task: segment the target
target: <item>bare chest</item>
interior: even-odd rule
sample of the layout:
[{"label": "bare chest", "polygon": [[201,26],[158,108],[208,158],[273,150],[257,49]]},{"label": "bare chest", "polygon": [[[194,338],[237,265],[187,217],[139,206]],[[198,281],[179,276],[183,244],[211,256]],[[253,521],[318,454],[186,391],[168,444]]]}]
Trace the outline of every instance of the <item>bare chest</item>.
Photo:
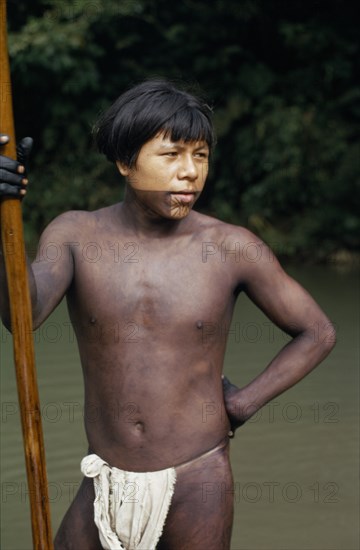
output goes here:
[{"label": "bare chest", "polygon": [[173,326],[198,322],[207,323],[217,322],[226,316],[234,300],[234,284],[230,274],[225,265],[214,265],[203,261],[201,244],[163,246],[147,247],[134,241],[120,242],[109,241],[99,245],[87,245],[86,249],[76,256],[75,267],[75,279],[72,291],[72,299],[83,320],[105,323],[112,323],[120,320],[125,323],[131,323],[147,328]]}]

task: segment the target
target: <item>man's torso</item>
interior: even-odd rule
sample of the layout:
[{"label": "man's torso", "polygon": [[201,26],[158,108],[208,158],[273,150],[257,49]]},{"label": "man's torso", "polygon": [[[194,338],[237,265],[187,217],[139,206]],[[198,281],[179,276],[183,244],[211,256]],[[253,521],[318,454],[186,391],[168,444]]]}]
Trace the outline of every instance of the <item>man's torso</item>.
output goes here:
[{"label": "man's torso", "polygon": [[207,258],[203,251],[221,241],[225,224],[193,212],[186,230],[174,235],[156,239],[140,239],[115,219],[115,206],[82,217],[78,232],[71,246],[74,262],[74,278],[67,294],[69,312],[77,336],[85,380],[85,422],[90,449],[113,465],[130,470],[155,470],[178,464],[204,452],[218,443],[228,431],[228,420],[223,405],[221,375],[227,335],[236,298],[236,282],[230,265],[219,258]]}]

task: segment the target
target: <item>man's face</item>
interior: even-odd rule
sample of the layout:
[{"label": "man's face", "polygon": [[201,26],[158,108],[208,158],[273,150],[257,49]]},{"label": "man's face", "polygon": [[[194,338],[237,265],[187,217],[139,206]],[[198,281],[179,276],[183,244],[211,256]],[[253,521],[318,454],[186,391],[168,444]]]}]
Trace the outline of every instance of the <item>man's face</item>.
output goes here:
[{"label": "man's face", "polygon": [[201,192],[204,186],[208,172],[209,148],[205,141],[189,142],[180,141],[174,142],[160,133],[142,146],[138,158],[134,167],[130,168],[118,161],[117,165],[121,174],[127,178],[127,182],[133,190],[137,198],[146,208],[163,217],[176,219],[180,219],[187,216]]}]

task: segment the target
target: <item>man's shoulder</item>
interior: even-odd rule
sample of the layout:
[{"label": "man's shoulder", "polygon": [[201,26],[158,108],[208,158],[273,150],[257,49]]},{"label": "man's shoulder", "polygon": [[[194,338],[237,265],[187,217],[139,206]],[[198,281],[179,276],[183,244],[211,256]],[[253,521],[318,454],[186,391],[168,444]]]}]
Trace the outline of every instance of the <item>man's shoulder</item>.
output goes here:
[{"label": "man's shoulder", "polygon": [[62,224],[64,225],[81,223],[88,220],[93,216],[93,212],[86,211],[80,210],[71,210],[60,214],[50,223]]},{"label": "man's shoulder", "polygon": [[63,213],[54,218],[47,226],[43,232],[40,240],[47,240],[55,238],[59,239],[72,240],[76,237],[87,232],[90,228],[96,224],[96,219],[95,212],[76,210],[71,210]]},{"label": "man's shoulder", "polygon": [[203,230],[197,232],[198,237],[202,243],[202,258],[204,263],[217,261],[227,268],[233,266],[237,275],[240,271],[243,279],[255,276],[260,272],[269,272],[270,267],[274,272],[274,268],[278,269],[280,265],[270,247],[255,234],[246,228],[242,226],[224,222],[210,216],[202,216],[198,220],[202,220],[203,226]]},{"label": "man's shoulder", "polygon": [[193,212],[196,216],[195,221],[204,232],[207,233],[215,238],[217,242],[223,242],[225,243],[236,240],[244,244],[253,242],[258,243],[263,243],[259,237],[243,226],[229,223],[208,215],[202,214],[198,212]]},{"label": "man's shoulder", "polygon": [[71,230],[76,229],[81,229],[90,228],[96,224],[99,220],[103,219],[107,219],[113,207],[109,206],[96,210],[92,211],[78,210],[73,210],[67,211],[59,215],[51,221],[48,227],[53,227],[62,228],[66,229],[71,228]]},{"label": "man's shoulder", "polygon": [[65,229],[69,228],[74,229],[74,228],[90,221],[93,214],[92,212],[83,211],[79,210],[71,210],[60,214],[51,221],[47,227],[49,229],[55,228],[60,229],[62,228]]}]

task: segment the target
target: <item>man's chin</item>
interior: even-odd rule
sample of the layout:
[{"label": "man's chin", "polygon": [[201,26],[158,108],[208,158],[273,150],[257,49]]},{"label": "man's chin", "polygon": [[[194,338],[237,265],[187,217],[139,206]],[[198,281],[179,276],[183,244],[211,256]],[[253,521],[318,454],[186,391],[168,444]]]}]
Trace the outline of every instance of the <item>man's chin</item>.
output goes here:
[{"label": "man's chin", "polygon": [[170,217],[174,220],[181,220],[182,218],[186,218],[190,213],[194,205],[194,201],[190,202],[192,203],[183,203],[179,202],[171,204],[170,209]]},{"label": "man's chin", "polygon": [[170,208],[170,218],[173,219],[182,219],[188,216],[192,209],[192,204],[191,206],[187,205],[177,205]]}]

